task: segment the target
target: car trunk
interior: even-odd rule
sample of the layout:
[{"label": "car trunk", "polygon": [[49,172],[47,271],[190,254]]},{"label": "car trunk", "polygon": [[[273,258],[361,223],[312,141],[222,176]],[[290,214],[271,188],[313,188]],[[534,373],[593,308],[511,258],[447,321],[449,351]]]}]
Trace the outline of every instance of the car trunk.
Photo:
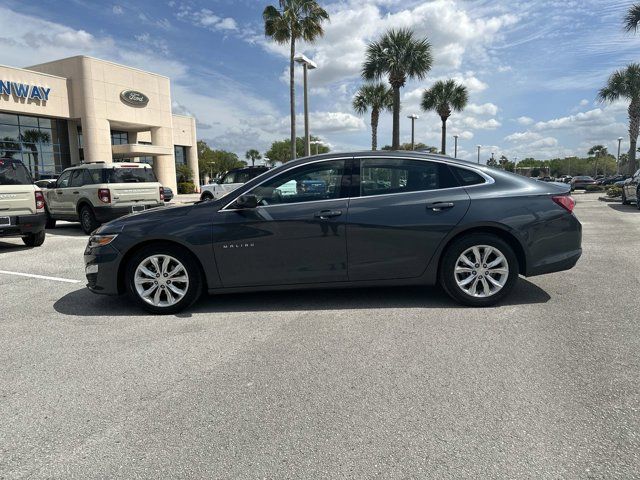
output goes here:
[{"label": "car trunk", "polygon": [[109,186],[112,196],[112,205],[117,206],[123,206],[139,204],[156,204],[160,202],[160,193],[159,191],[160,185],[156,183],[140,184],[126,184],[110,184]]},{"label": "car trunk", "polygon": [[3,185],[0,189],[0,216],[9,216],[35,214],[36,210],[34,188],[31,184],[26,185]]}]

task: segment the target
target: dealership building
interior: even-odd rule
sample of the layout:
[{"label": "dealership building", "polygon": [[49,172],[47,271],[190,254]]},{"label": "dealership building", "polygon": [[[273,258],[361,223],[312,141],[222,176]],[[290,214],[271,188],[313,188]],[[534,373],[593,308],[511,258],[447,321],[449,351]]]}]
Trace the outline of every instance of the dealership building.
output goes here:
[{"label": "dealership building", "polygon": [[77,56],[25,68],[17,68],[0,65],[0,158],[19,158],[30,170],[36,179],[53,177],[66,168],[84,162],[103,161],[107,163],[123,161],[151,163],[158,179],[164,185],[176,188],[176,166],[187,165],[191,170],[195,179],[199,179],[195,118],[172,114],[170,79],[164,76],[85,56]]}]

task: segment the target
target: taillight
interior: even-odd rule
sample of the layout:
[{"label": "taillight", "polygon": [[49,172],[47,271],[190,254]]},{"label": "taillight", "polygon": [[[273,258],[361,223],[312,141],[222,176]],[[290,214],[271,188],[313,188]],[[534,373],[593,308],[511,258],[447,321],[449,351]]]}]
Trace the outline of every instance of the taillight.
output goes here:
[{"label": "taillight", "polygon": [[111,197],[110,190],[108,189],[99,189],[98,192],[98,196],[100,201],[107,204],[111,203]]},{"label": "taillight", "polygon": [[551,197],[554,202],[562,207],[570,213],[572,213],[576,203],[574,198],[570,196],[562,195],[564,196],[553,196]]},{"label": "taillight", "polygon": [[161,185],[159,188],[160,200],[163,201],[164,201],[164,189]]},{"label": "taillight", "polygon": [[45,207],[45,199],[43,193],[40,191],[35,191],[36,210],[43,210]]}]

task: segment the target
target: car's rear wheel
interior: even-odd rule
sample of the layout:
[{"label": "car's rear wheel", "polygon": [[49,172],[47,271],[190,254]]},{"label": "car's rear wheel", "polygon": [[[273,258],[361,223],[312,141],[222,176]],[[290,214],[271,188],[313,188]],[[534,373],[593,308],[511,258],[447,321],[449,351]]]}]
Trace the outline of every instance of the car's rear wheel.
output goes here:
[{"label": "car's rear wheel", "polygon": [[636,206],[639,211],[640,209],[640,188],[638,188],[636,192]]},{"label": "car's rear wheel", "polygon": [[463,237],[453,243],[447,250],[444,255],[440,271],[440,283],[448,294],[458,302],[470,306],[482,307],[494,305],[507,296],[516,283],[519,273],[519,267],[517,258],[512,248],[504,240],[494,235],[477,233]]},{"label": "car's rear wheel", "polygon": [[45,240],[46,234],[44,230],[34,233],[29,234],[22,238],[24,244],[29,247],[37,247],[42,246]]},{"label": "car's rear wheel", "polygon": [[161,245],[157,246],[149,245],[135,254],[128,263],[126,273],[126,283],[129,296],[140,306],[150,312],[157,314],[173,314],[181,311],[192,305],[201,295],[203,282],[200,271],[195,259],[190,255],[175,247],[168,245]]},{"label": "car's rear wheel", "polygon": [[97,220],[94,213],[90,207],[85,205],[81,208],[80,215],[80,221],[82,230],[85,234],[89,235],[96,229],[101,225]]},{"label": "car's rear wheel", "polygon": [[209,201],[214,199],[214,195],[209,192],[204,192],[201,196],[201,201]]},{"label": "car's rear wheel", "polygon": [[46,214],[46,223],[45,228],[50,229],[54,229],[56,225],[56,220],[53,218],[52,217],[49,211],[47,209]]},{"label": "car's rear wheel", "polygon": [[630,203],[627,198],[626,195],[626,193],[623,186],[622,195],[622,205],[629,205]]}]

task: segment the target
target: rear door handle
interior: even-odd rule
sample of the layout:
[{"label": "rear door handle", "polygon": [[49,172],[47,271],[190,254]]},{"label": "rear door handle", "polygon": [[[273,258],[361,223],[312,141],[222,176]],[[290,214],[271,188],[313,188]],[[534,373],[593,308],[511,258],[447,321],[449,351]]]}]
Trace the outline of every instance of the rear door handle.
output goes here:
[{"label": "rear door handle", "polygon": [[446,209],[452,208],[456,205],[452,202],[436,202],[432,203],[428,203],[427,205],[427,209],[430,209],[437,212]]},{"label": "rear door handle", "polygon": [[79,194],[79,191],[74,191],[73,194]]},{"label": "rear door handle", "polygon": [[336,217],[342,215],[342,211],[340,210],[322,210],[324,211],[317,212],[313,215],[317,218],[323,219],[327,219],[332,217]]}]

